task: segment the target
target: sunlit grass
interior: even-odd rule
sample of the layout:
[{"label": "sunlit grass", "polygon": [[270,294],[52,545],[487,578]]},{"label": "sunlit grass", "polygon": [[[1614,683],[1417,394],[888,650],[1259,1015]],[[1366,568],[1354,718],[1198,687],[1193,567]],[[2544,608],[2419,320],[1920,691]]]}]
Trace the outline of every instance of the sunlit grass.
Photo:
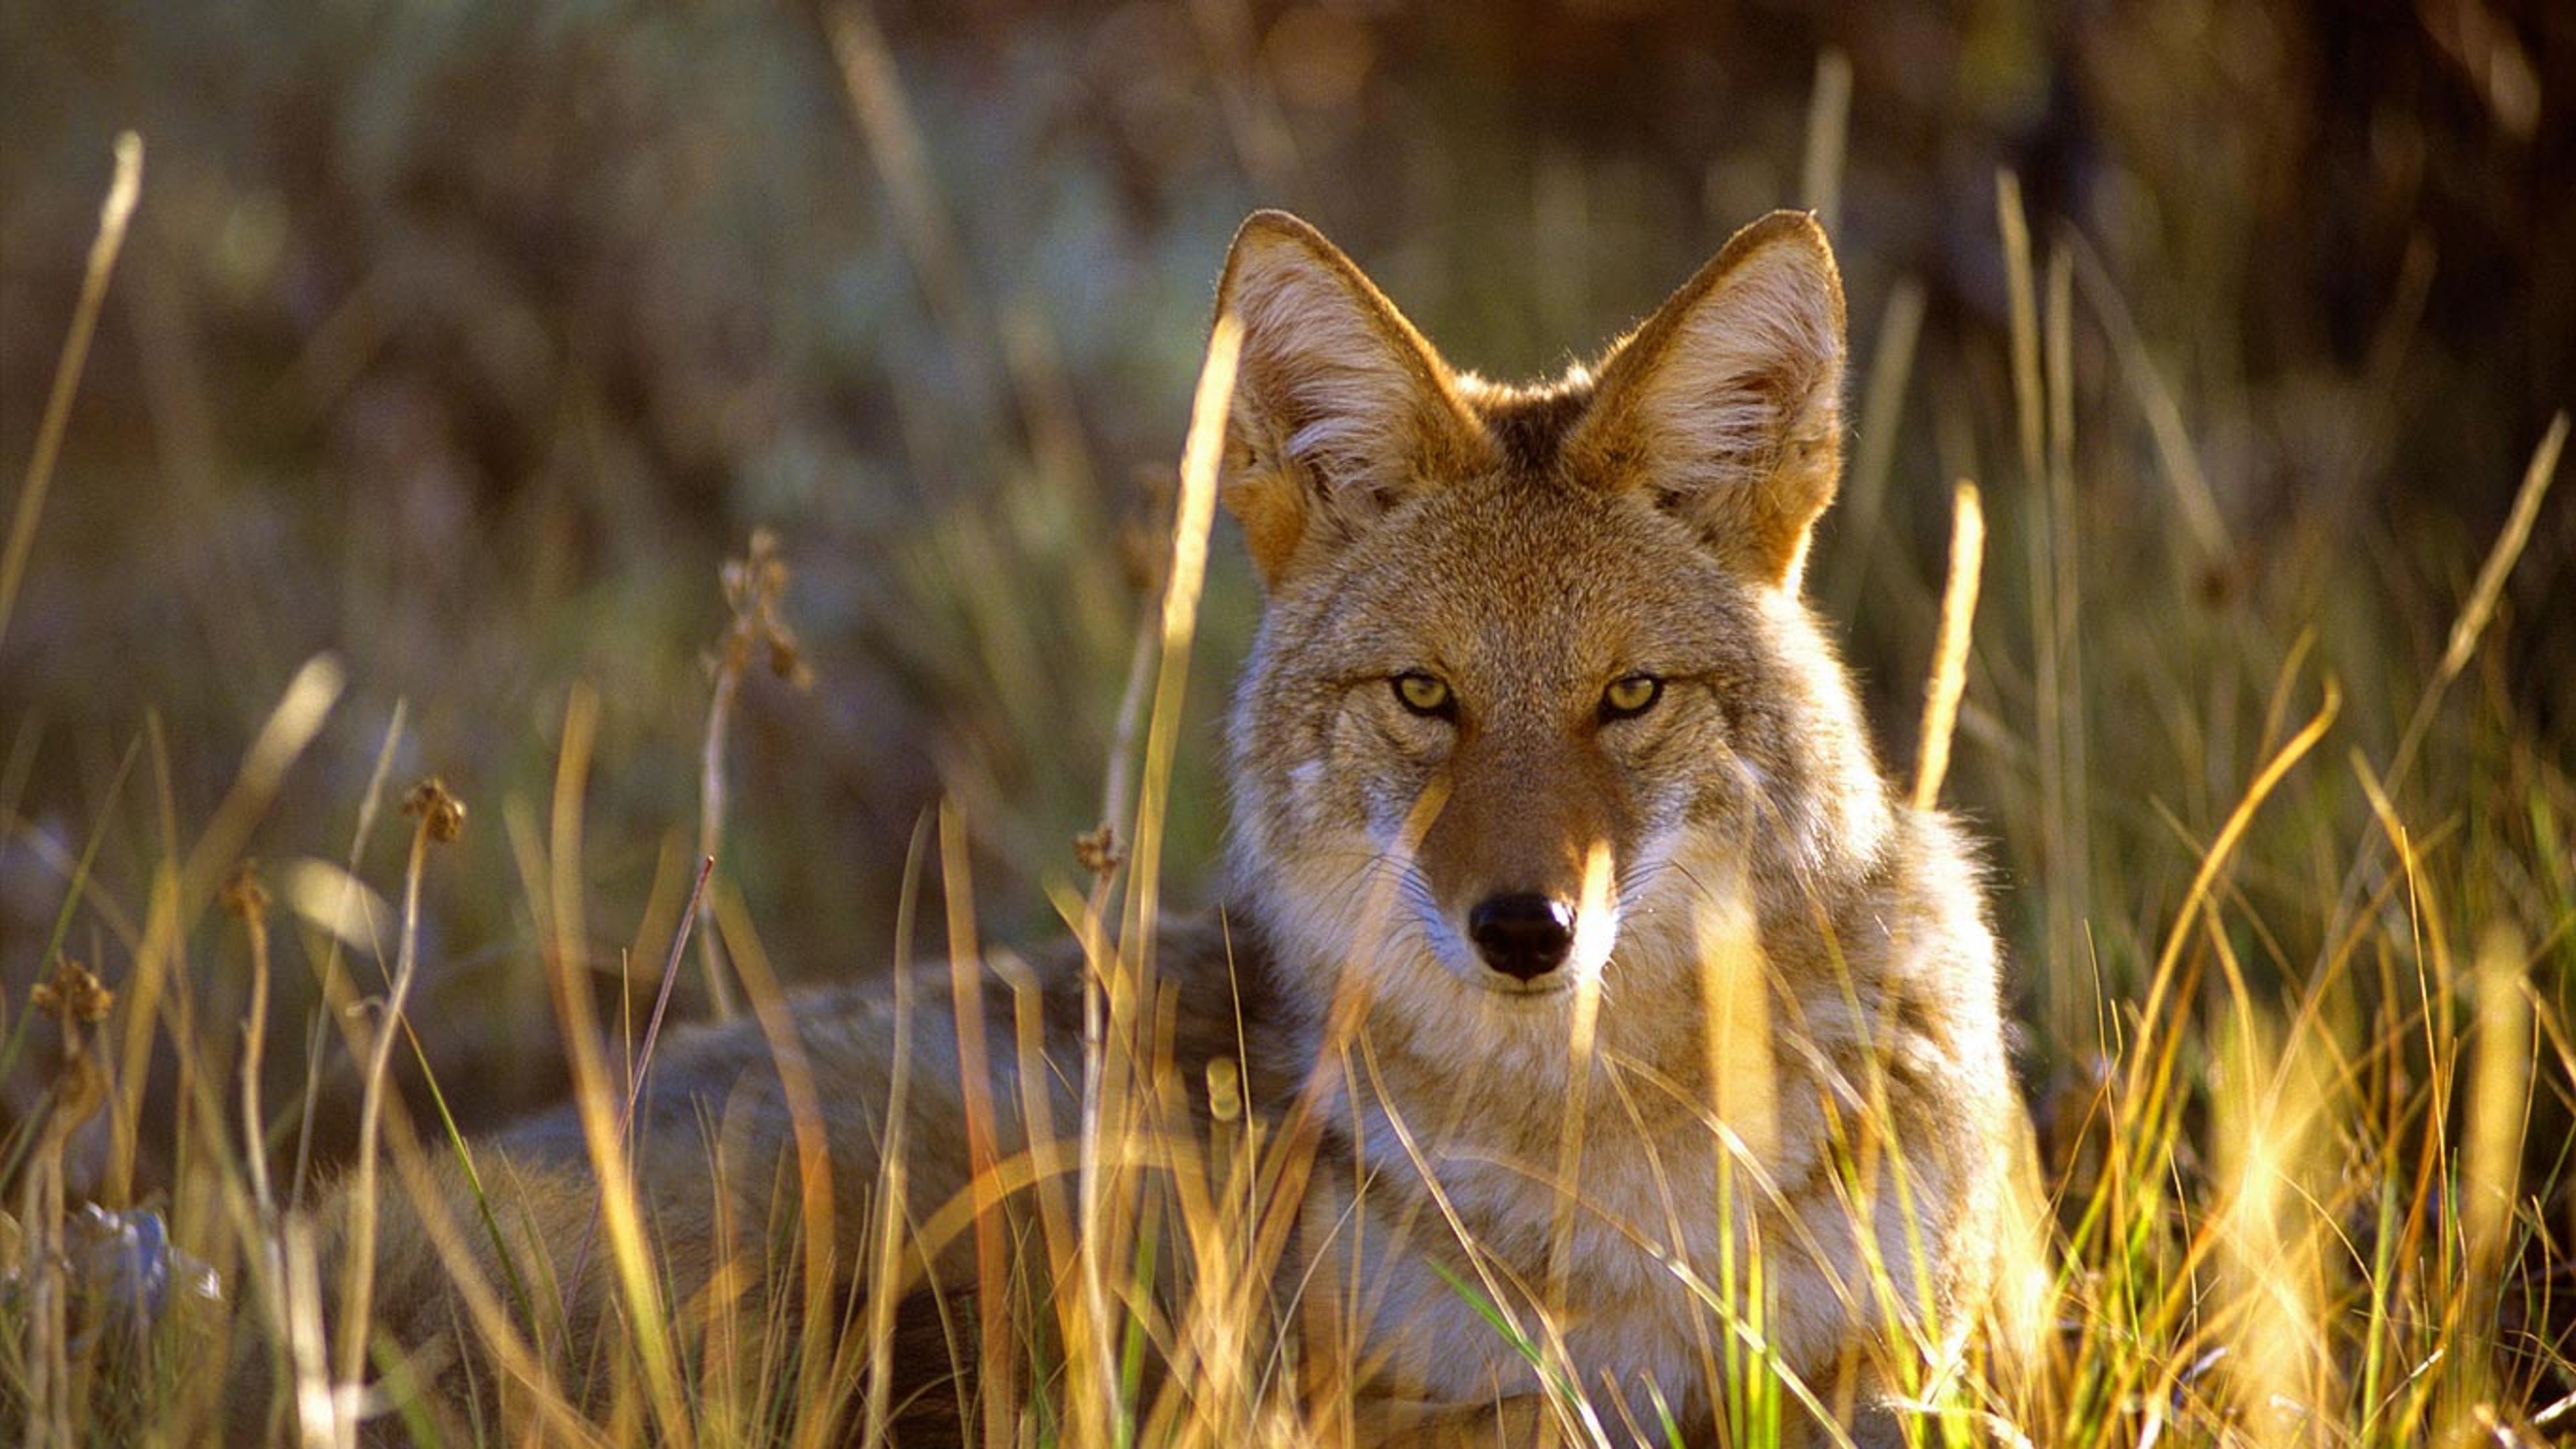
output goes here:
[{"label": "sunlit grass", "polygon": [[[558,724],[551,795],[472,803],[474,827],[507,835],[518,878],[468,884],[517,897],[532,920],[600,1195],[595,1238],[534,1242],[501,1183],[448,1184],[475,1164],[448,1124],[416,1122],[388,1084],[421,932],[433,813],[420,812],[398,874],[369,859],[385,770],[359,799],[346,867],[279,870],[287,931],[272,938],[260,901],[219,890],[340,691],[337,667],[319,660],[287,682],[224,802],[193,819],[171,790],[158,729],[122,765],[87,837],[54,852],[2,797],[0,818],[60,876],[52,959],[80,958],[114,996],[65,971],[43,1003],[6,1002],[6,1064],[36,1064],[51,1088],[0,1151],[17,1238],[0,1315],[0,1406],[23,1442],[227,1442],[236,1430],[344,1445],[371,1419],[439,1443],[789,1444],[904,1441],[900,1415],[928,1411],[979,1443],[1305,1444],[1344,1435],[1357,1412],[1331,1360],[1369,1285],[1317,1278],[1285,1302],[1275,1292],[1317,1139],[1301,1103],[1245,1101],[1239,1076],[1176,1084],[1155,1057],[1154,943],[1173,812],[1208,808],[1173,796],[1210,523],[1211,438],[1232,362],[1220,330],[1185,450],[1160,611],[1143,621],[1087,881],[1058,893],[1091,970],[1077,1117],[1057,1121],[1027,998],[1009,1027],[1026,1101],[966,1097],[970,1187],[917,1219],[901,1210],[914,1162],[898,1125],[868,1201],[838,1198],[794,1012],[741,895],[686,869],[666,874],[632,931],[633,957],[673,965],[694,941],[717,1002],[734,988],[778,1054],[795,1145],[767,1221],[726,1225],[742,1251],[686,1286],[655,1239],[631,1162],[632,1104],[655,1042],[597,1022],[588,981],[596,906],[585,891],[585,789],[602,772],[595,696],[576,688]],[[2535,444],[2521,493],[2426,664],[2344,646],[2393,628],[2363,560],[2329,551],[2252,603],[2297,642],[2275,654],[2212,624],[2185,568],[2233,551],[2164,384],[2071,250],[2036,248],[2008,183],[1998,233],[2012,289],[2016,489],[1998,487],[1993,580],[1979,622],[1965,516],[1918,759],[1918,800],[1940,797],[1953,708],[1969,716],[1949,797],[1974,799],[2003,859],[2044,869],[2036,921],[2016,922],[2043,1139],[2044,1238],[2015,1277],[2047,1331],[2039,1361],[2015,1367],[1948,1353],[1951,1325],[1928,1324],[1890,1350],[1917,1443],[2297,1445],[2544,1444],[2576,1423],[2567,1128],[2576,1079],[2568,1009],[2576,965],[2576,780],[2480,670],[2504,586],[2556,477],[2565,420]],[[200,1011],[211,973],[241,965],[256,1000],[299,959],[316,971],[347,1057],[364,1064],[358,1153],[336,1197],[273,1169],[314,1109],[260,1096],[261,1058],[311,1048]],[[403,1393],[446,1365],[411,1361],[359,1311],[375,1295],[379,1200],[396,1193],[456,1295],[497,1422]],[[2112,516],[2076,489],[2078,291],[2144,413],[2182,523],[2134,563],[2139,520]],[[65,1184],[71,1140],[94,1120],[107,1126],[103,1202],[158,1212],[178,1250],[215,1271],[220,1300],[174,1288],[150,1314],[115,1316]],[[1686,1440],[1702,1426],[1628,1424],[1566,1364],[1548,1285],[1503,1284],[1468,1246],[1478,1273],[1452,1283],[1529,1365],[1555,1443]],[[1731,1442],[1760,1445],[1819,1399],[1766,1355],[1757,1252],[1694,1285]],[[916,863],[936,860],[950,960],[912,971],[909,915],[891,943],[895,1032],[925,1005],[979,1014],[984,971],[1015,979],[1007,952],[979,950],[964,821],[947,811],[916,840]],[[971,1372],[938,1404],[896,1403],[897,1309],[943,1256],[967,1260],[974,1292],[943,1299],[938,1336]],[[132,789],[155,824],[143,899],[113,900],[90,871]],[[723,808],[723,720],[743,659],[713,685],[702,748],[702,841],[763,830]],[[833,33],[881,149],[910,134],[868,32]],[[1859,488],[1882,488],[1906,367],[1871,370]],[[609,1331],[573,1350],[564,1301],[579,1283],[614,1306]],[[1732,1163],[1759,1103],[1711,1103],[1712,1149]],[[2146,721],[2220,715],[2240,746],[2225,753]],[[1849,1184],[1856,1201],[1907,1191],[1901,1155]],[[134,1161],[144,1141],[172,1171],[159,1196],[136,1202]],[[226,1402],[246,1358],[268,1361],[269,1403]],[[926,198],[906,237],[932,264],[948,245]],[[1365,1076],[1367,1046],[1342,1033],[1319,1070]],[[992,1124],[1010,1111],[1052,1129],[1007,1152]],[[2202,698],[2198,680],[2259,677],[2261,699]],[[726,640],[774,643],[737,591]],[[1684,1210],[1750,1212],[1760,1184],[1731,1177],[1725,1200]],[[1559,1155],[1568,1214],[1586,1148],[1570,1131]],[[2330,598],[2344,614],[2318,630],[2280,600]],[[175,1074],[167,1112],[146,1108],[152,1062]],[[1901,1141],[1906,1125],[1856,1116],[1854,1139]],[[1914,606],[1893,586],[1856,591],[1855,609]],[[1920,1296],[1881,1265],[1871,1292],[1897,1304]],[[1920,317],[1892,298],[1883,335],[1910,339]],[[342,957],[352,940],[383,970],[363,985]],[[2183,780],[2224,779],[2206,811]]]}]

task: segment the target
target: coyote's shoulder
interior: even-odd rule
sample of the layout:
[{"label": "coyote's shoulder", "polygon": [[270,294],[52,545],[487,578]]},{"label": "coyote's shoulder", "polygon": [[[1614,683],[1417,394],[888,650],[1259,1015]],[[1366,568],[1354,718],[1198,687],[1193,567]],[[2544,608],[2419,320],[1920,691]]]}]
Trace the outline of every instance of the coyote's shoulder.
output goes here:
[{"label": "coyote's shoulder", "polygon": [[[1970,852],[1947,819],[1898,802],[1873,757],[1846,674],[1799,591],[1811,533],[1839,479],[1846,327],[1839,278],[1820,228],[1787,212],[1756,222],[1596,364],[1520,389],[1454,371],[1350,261],[1301,221],[1261,212],[1237,234],[1217,299],[1243,339],[1219,483],[1265,589],[1264,620],[1232,707],[1233,848],[1225,906],[1159,934],[1150,1002],[1126,1003],[1140,1076],[1191,1091],[1229,1072],[1272,1143],[1301,1148],[1306,1169],[1261,1176],[1262,1191],[1305,1190],[1272,1312],[1308,1393],[1351,1406],[1334,1431],[1395,1440],[1462,1428],[1510,1440],[1551,1413],[1614,1440],[1742,1436],[1746,1422],[1840,1420],[1863,1442],[1894,1441],[1892,1400],[1945,1371],[1981,1324],[2008,1356],[2016,1330],[1992,1305],[2019,1211],[2012,1184],[2022,1126],[1998,1019],[1997,958]],[[820,1147],[838,1210],[805,1244],[865,1299],[885,1155],[898,1144],[912,1223],[975,1197],[969,1176],[1016,1152],[1038,1181],[1097,1128],[1102,998],[1081,950],[995,962],[964,998],[941,973],[803,999],[773,1019],[687,1033],[656,1067],[637,1178],[673,1286],[778,1284],[728,1255]],[[551,1263],[576,1303],[610,1298],[605,1268],[568,1261],[598,1198],[584,1136],[569,1113],[528,1126],[484,1154],[523,1203],[504,1238]],[[434,1291],[397,1338],[471,1332]],[[976,1279],[972,1236],[948,1238],[928,1278]]]}]

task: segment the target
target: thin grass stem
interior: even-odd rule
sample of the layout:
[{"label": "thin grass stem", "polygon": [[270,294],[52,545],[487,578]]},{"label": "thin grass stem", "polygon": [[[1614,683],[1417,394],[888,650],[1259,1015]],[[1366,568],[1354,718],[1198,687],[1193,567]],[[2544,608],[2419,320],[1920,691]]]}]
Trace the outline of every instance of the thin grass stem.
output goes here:
[{"label": "thin grass stem", "polygon": [[103,300],[139,197],[144,149],[140,135],[130,131],[120,134],[115,144],[115,167],[67,333],[4,546],[0,546],[0,640],[5,638],[55,469]]}]

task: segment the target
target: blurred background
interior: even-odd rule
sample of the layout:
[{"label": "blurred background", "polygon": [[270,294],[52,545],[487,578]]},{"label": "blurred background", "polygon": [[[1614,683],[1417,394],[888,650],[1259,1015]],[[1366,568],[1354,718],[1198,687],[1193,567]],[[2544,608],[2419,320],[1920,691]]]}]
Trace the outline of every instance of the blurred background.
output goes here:
[{"label": "blurred background", "polygon": [[[601,972],[656,970],[695,844],[721,561],[773,529],[811,690],[746,680],[729,744],[723,879],[786,976],[839,980],[887,961],[907,840],[943,792],[971,825],[981,923],[1004,939],[1044,933],[1091,825],[1225,242],[1248,208],[1284,204],[1332,234],[1458,364],[1503,377],[1553,372],[1619,334],[1746,221],[1777,205],[1826,205],[1851,297],[1855,388],[1883,418],[1881,485],[1828,524],[1811,578],[1859,667],[1892,762],[1908,764],[1954,477],[1980,479],[1998,528],[1953,797],[1994,845],[2027,1012],[2068,972],[2118,984],[2190,872],[2173,841],[2207,838],[2276,734],[2286,668],[2302,715],[2328,672],[2349,698],[2344,741],[2386,758],[2550,416],[2576,397],[2576,7],[2540,0],[1737,3],[1635,0],[1413,7],[1372,0],[1134,0],[1121,4],[442,4],[4,0],[0,26],[0,467],[14,499],[73,307],[118,131],[144,137],[145,185],[0,655],[0,989],[18,1003],[56,933],[114,980],[156,869],[202,830],[298,664],[334,652],[349,690],[251,840],[263,860],[344,859],[399,704],[393,784],[439,773],[475,814],[430,868],[420,1030],[483,1116],[548,1090],[553,1034],[510,817],[542,822],[569,691],[587,682],[602,702],[582,893]],[[2419,773],[2436,819],[2514,814],[2576,739],[2576,513],[2560,492],[2510,581],[2493,645],[2463,688],[2516,725],[2506,758],[2454,763],[2436,738]],[[2042,494],[2018,442],[1997,171],[2017,174],[2038,254],[2068,257],[2075,605],[2043,626]],[[1223,826],[1218,707],[1258,605],[1229,530],[1203,620],[1167,895],[1206,899]],[[218,1035],[243,1009],[238,933],[210,912],[197,932],[199,1013]],[[388,813],[359,851],[359,875],[391,895],[408,835]],[[2072,718],[2089,747],[2053,798],[2037,744]],[[287,967],[275,1015],[290,1035],[310,1016],[311,973]],[[2245,890],[2314,893],[2295,843]],[[1808,175],[1816,123],[1846,123],[1840,162]],[[86,904],[66,913],[67,878],[95,842]],[[2032,663],[2081,639],[2081,679]],[[2187,518],[2173,479],[2198,478],[2211,509]]]}]

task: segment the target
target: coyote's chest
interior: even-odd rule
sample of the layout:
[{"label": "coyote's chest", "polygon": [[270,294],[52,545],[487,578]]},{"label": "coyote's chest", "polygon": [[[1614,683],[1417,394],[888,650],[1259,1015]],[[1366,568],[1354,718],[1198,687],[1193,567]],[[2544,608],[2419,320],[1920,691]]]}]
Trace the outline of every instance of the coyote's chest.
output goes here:
[{"label": "coyote's chest", "polygon": [[1672,1097],[1674,1083],[1645,1070],[1608,1061],[1597,1065],[1581,1094],[1564,1091],[1561,1074],[1542,1091],[1517,1096],[1510,1081],[1464,1083],[1436,1110],[1365,1094],[1354,1116],[1359,1130],[1352,1149],[1363,1190],[1389,1199],[1374,1210],[1430,1216],[1440,1236],[1464,1235],[1532,1285],[1563,1276],[1580,1295],[1629,1297],[1688,1282],[1692,1266],[1713,1263],[1725,1239],[1734,1198],[1749,1215],[1783,1165],[1776,1145],[1758,1158],[1745,1138]]},{"label": "coyote's chest", "polygon": [[1711,1138],[1613,1132],[1570,1153],[1529,1153],[1526,1140],[1503,1142],[1470,1130],[1410,1140],[1397,1115],[1364,1109],[1360,1138],[1348,1144],[1353,1171],[1310,1202],[1305,1221],[1359,1309],[1360,1354],[1396,1393],[1435,1402],[1472,1403],[1534,1391],[1527,1348],[1630,1390],[1648,1381],[1687,1392],[1708,1349],[1719,1303],[1738,1296],[1725,1281],[1730,1217],[1718,1206],[1736,1175],[1708,1150]]}]

